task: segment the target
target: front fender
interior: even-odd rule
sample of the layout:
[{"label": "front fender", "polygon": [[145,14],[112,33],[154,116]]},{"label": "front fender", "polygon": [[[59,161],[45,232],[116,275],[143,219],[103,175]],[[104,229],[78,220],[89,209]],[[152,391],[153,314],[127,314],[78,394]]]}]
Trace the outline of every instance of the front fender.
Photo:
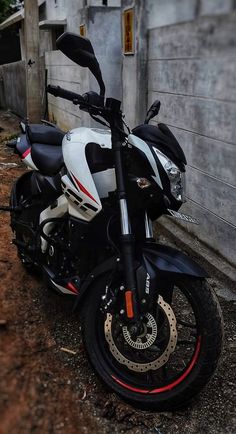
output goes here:
[{"label": "front fender", "polygon": [[[153,243],[147,243],[141,248],[142,263],[141,267],[137,267],[136,271],[138,290],[147,294],[147,284],[151,286],[148,292],[151,297],[159,286],[164,284],[162,278],[169,280],[166,283],[168,287],[170,281],[172,281],[174,276],[181,275],[190,276],[198,278],[203,278],[208,277],[206,271],[189,257],[183,253],[171,247]],[[112,257],[99,265],[83,280],[75,304],[74,309],[82,306],[86,296],[95,282],[99,279],[104,286],[109,275],[119,268],[122,270],[121,264],[117,261],[117,257]],[[147,276],[149,276],[151,282],[148,282]]]},{"label": "front fender", "polygon": [[180,274],[200,278],[205,278],[209,276],[205,270],[187,255],[176,249],[168,246],[154,243],[148,243],[143,246],[142,250],[142,254],[143,260],[146,267],[147,264],[161,273],[168,274],[168,276],[171,274]]}]

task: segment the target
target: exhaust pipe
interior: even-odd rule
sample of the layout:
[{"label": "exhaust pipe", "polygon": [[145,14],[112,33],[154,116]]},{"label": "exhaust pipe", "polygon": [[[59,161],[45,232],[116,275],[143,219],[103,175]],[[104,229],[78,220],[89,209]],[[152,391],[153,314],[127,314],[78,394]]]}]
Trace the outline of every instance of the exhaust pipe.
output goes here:
[{"label": "exhaust pipe", "polygon": [[7,144],[6,142],[6,146],[12,149],[15,149],[17,144],[17,138],[10,140]]}]

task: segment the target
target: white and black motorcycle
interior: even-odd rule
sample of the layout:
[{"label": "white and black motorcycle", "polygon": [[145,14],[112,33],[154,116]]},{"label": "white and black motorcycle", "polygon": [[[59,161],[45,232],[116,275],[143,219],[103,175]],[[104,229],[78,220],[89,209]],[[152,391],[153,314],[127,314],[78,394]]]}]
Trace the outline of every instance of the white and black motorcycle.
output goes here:
[{"label": "white and black motorcycle", "polygon": [[75,297],[77,306],[81,311],[83,338],[92,365],[104,382],[125,400],[144,409],[171,410],[187,404],[206,384],[215,370],[222,346],[222,320],[219,305],[213,291],[206,281],[207,273],[189,257],[173,248],[156,243],[153,237],[152,222],[162,215],[179,215],[178,210],[184,201],[184,180],[186,160],[180,145],[166,125],[148,125],[149,120],[159,112],[160,104],[157,100],[149,110],[144,124],[136,127],[131,133],[125,126],[120,101],[112,98],[104,99],[105,89],[99,65],[89,40],[70,33],[65,33],[57,40],[57,47],[78,65],[89,68],[96,78],[100,87],[100,94],[88,92],[82,96],[56,86],[48,86],[47,90],[51,94],[71,101],[108,128],[103,129],[80,127],[65,133],[51,125],[24,125],[25,132],[18,138],[15,149],[29,168],[33,169],[23,174],[13,186],[10,200],[11,225],[21,261],[27,268],[38,267],[46,277],[49,284],[62,293]]}]

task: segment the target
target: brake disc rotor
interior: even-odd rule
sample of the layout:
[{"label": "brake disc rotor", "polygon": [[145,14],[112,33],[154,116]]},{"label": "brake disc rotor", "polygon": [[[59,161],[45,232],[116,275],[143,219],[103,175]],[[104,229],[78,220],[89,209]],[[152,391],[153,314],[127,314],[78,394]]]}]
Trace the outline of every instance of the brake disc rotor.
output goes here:
[{"label": "brake disc rotor", "polygon": [[[177,341],[176,319],[173,311],[170,305],[164,301],[160,295],[157,303],[165,315],[168,322],[169,330],[169,340],[163,352],[155,360],[145,363],[140,363],[129,359],[123,355],[117,347],[112,334],[112,322],[113,318],[111,314],[107,312],[106,322],[105,320],[104,327],[105,337],[112,354],[118,362],[124,365],[131,370],[138,372],[146,372],[150,370],[156,370],[165,364],[166,364],[171,354],[175,349]],[[132,349],[141,351],[150,348],[158,338],[158,328],[155,320],[151,314],[147,313],[146,315],[147,323],[145,324],[143,333],[134,340],[131,336],[126,326],[122,327],[123,335],[125,342],[129,344]]]}]

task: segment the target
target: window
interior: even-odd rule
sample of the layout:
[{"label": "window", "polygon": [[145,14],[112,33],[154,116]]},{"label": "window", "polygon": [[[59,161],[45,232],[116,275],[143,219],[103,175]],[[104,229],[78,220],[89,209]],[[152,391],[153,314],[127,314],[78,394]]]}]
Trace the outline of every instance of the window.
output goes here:
[{"label": "window", "polygon": [[56,41],[60,35],[64,33],[64,26],[57,26],[53,27],[51,31],[52,37],[52,48],[53,50],[57,50],[56,43]]}]

